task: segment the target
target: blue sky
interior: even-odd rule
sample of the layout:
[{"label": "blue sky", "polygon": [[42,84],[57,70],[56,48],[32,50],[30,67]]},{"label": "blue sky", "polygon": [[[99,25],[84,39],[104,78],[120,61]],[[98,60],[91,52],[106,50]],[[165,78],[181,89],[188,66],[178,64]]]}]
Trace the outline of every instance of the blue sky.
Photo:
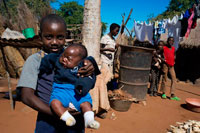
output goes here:
[{"label": "blue sky", "polygon": [[[146,21],[148,17],[148,15],[153,14],[156,16],[166,10],[166,8],[168,5],[170,1],[171,0],[101,0],[101,21],[107,23],[107,27],[109,27],[111,23],[118,23],[120,26],[122,22],[122,14],[125,13],[125,21],[128,16],[131,9],[132,7],[133,9],[133,11],[130,19],[127,25],[127,27],[130,31],[133,27],[133,23],[134,19],[137,21]],[[84,6],[84,0],[58,0],[60,3],[72,1],[77,1],[79,4]],[[51,6],[56,9],[60,8],[59,7],[59,3],[51,3]]]}]

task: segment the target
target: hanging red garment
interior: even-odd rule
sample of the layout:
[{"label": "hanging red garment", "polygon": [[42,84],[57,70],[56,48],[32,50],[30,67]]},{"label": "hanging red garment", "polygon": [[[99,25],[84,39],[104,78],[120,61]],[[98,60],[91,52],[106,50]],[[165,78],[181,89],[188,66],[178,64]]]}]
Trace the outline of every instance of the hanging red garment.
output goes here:
[{"label": "hanging red garment", "polygon": [[194,15],[194,11],[192,11],[192,13],[189,19],[188,20],[188,26],[187,31],[185,35],[186,38],[188,38],[192,27],[193,19]]},{"label": "hanging red garment", "polygon": [[194,29],[197,25],[197,16],[196,18],[197,13],[196,15],[197,12],[195,12],[195,8],[190,8],[189,11],[191,15],[193,11],[194,13],[194,15],[192,24],[191,28]]}]

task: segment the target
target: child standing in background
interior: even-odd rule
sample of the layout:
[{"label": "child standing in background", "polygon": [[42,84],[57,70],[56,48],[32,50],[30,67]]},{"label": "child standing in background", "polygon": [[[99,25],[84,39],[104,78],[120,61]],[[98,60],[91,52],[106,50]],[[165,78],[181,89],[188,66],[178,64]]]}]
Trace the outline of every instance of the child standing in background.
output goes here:
[{"label": "child standing in background", "polygon": [[170,95],[170,100],[174,100],[178,101],[181,99],[176,96],[175,97],[176,81],[176,74],[174,69],[175,59],[175,47],[173,46],[174,42],[174,38],[173,37],[169,37],[167,41],[167,42],[166,46],[163,47],[165,62],[163,65],[163,72],[164,72],[162,80],[161,88],[162,94],[163,92],[162,97],[164,99],[168,98],[167,97],[165,93],[166,91],[166,86],[168,74],[168,71],[171,77],[171,82],[170,91],[171,97]]},{"label": "child standing in background", "polygon": [[155,51],[153,51],[152,63],[151,68],[151,79],[150,84],[151,82],[150,87],[150,96],[157,96],[159,82],[160,78],[160,74],[162,69],[162,64],[164,60],[163,55],[163,49],[164,43],[163,41],[159,41],[157,47]]}]

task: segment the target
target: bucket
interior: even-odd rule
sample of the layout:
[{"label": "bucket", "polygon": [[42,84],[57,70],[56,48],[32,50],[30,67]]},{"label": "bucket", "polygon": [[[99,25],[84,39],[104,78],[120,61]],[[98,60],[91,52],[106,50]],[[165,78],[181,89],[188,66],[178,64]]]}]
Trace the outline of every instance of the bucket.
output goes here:
[{"label": "bucket", "polygon": [[22,32],[26,39],[29,38],[33,38],[35,36],[34,29],[35,28],[27,28],[22,31]]},{"label": "bucket", "polygon": [[153,49],[145,48],[141,47],[120,45],[121,49],[120,62],[119,83],[119,88],[122,87],[122,90],[132,95],[137,101],[141,101],[146,100],[147,89],[149,80],[149,72],[150,74],[152,55]]},{"label": "bucket", "polygon": [[111,108],[112,108],[117,111],[121,112],[125,112],[128,111],[132,103],[132,101],[124,100],[118,100],[120,99],[112,100],[114,99],[110,100],[109,99],[110,103]]}]

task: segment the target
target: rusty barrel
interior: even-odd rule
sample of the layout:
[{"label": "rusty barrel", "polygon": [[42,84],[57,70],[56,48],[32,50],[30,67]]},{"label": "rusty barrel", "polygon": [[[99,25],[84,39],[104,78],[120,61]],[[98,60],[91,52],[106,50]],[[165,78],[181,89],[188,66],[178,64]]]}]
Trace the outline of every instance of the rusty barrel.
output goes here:
[{"label": "rusty barrel", "polygon": [[145,48],[141,47],[131,46],[120,45],[121,49],[120,60],[120,70],[119,85],[118,87],[130,94],[139,101],[147,100],[146,99],[147,89],[148,85],[150,69],[151,69],[151,65],[152,55],[153,49]]}]

